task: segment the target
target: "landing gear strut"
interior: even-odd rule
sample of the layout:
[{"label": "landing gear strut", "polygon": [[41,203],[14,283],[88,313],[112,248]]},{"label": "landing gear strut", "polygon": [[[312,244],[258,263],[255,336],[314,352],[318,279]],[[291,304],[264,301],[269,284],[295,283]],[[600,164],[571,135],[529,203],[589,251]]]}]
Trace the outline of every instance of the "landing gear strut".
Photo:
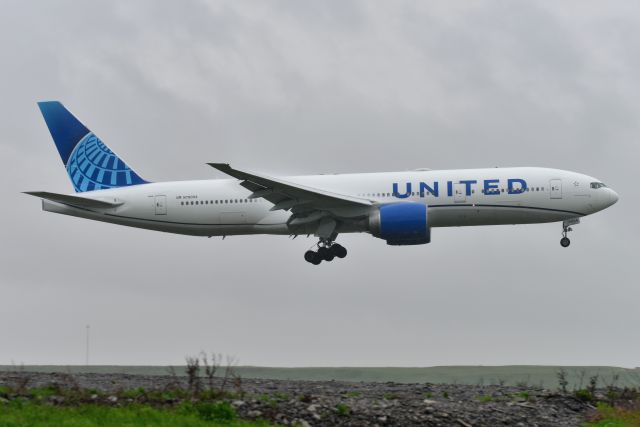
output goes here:
[{"label": "landing gear strut", "polygon": [[323,261],[329,262],[336,258],[345,258],[347,254],[347,250],[343,246],[328,239],[320,239],[317,245],[318,247],[317,251],[309,250],[304,255],[305,260],[311,264],[318,265]]},{"label": "landing gear strut", "polygon": [[576,218],[572,219],[563,221],[563,229],[562,236],[563,236],[560,241],[561,246],[565,248],[569,246],[571,242],[569,238],[567,237],[568,233],[569,232],[573,231],[571,227],[570,226],[572,225],[579,224],[579,218]]}]

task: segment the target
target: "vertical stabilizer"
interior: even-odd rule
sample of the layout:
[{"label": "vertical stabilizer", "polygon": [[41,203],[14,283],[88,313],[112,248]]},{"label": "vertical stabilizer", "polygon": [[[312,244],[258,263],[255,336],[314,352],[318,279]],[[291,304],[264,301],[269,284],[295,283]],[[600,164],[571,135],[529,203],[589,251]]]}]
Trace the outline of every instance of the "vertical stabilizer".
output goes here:
[{"label": "vertical stabilizer", "polygon": [[76,192],[80,192],[142,184],[147,183],[85,126],[58,101],[38,102],[40,109]]}]

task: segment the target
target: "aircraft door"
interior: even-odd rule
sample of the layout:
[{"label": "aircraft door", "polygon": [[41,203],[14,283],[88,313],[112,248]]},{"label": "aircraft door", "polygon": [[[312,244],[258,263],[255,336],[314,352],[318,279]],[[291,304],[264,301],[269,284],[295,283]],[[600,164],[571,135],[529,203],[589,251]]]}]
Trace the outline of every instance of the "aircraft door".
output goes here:
[{"label": "aircraft door", "polygon": [[552,179],[549,184],[550,192],[550,198],[553,199],[562,199],[562,180],[560,179]]},{"label": "aircraft door", "polygon": [[154,199],[155,211],[155,215],[166,215],[167,213],[166,200],[166,196],[164,195],[156,195]]},{"label": "aircraft door", "polygon": [[459,183],[453,185],[454,200],[455,203],[462,203],[466,202],[466,186],[463,184],[459,184]]}]

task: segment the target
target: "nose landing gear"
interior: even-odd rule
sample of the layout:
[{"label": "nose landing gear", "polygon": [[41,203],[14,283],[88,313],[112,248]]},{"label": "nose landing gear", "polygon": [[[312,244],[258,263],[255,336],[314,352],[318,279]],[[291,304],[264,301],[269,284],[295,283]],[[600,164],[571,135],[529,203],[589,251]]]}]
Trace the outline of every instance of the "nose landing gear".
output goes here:
[{"label": "nose landing gear", "polygon": [[567,237],[568,233],[569,232],[573,231],[571,227],[570,226],[572,225],[579,224],[579,218],[573,218],[575,219],[571,219],[563,221],[563,229],[562,236],[563,236],[560,241],[561,246],[565,248],[569,246],[571,242],[569,238]]},{"label": "nose landing gear", "polygon": [[347,250],[341,245],[327,239],[321,239],[318,243],[318,247],[317,251],[309,250],[304,255],[305,260],[311,264],[318,265],[323,261],[329,262],[336,258],[345,258],[347,254]]}]

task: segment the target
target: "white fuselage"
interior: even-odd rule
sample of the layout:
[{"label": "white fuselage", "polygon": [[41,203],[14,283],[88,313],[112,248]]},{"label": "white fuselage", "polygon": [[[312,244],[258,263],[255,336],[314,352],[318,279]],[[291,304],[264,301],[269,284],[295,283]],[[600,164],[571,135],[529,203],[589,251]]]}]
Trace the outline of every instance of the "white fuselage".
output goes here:
[{"label": "white fuselage", "polygon": [[[379,204],[413,201],[426,204],[428,208],[428,223],[430,227],[538,223],[561,221],[588,215],[604,209],[617,201],[617,194],[607,187],[591,188],[597,179],[578,173],[554,169],[530,167],[447,170],[301,176],[284,178],[289,182],[335,193],[372,200]],[[48,211],[130,226],[174,233],[204,236],[251,234],[312,234],[314,230],[287,225],[292,213],[285,210],[271,211],[273,204],[261,198],[249,199],[251,192],[243,187],[237,179],[161,182],[79,193],[75,196],[120,203],[116,208],[98,210],[80,208],[45,200],[42,207]],[[340,225],[338,232],[368,232],[366,224],[357,220]],[[522,191],[524,181],[528,190]]]}]

